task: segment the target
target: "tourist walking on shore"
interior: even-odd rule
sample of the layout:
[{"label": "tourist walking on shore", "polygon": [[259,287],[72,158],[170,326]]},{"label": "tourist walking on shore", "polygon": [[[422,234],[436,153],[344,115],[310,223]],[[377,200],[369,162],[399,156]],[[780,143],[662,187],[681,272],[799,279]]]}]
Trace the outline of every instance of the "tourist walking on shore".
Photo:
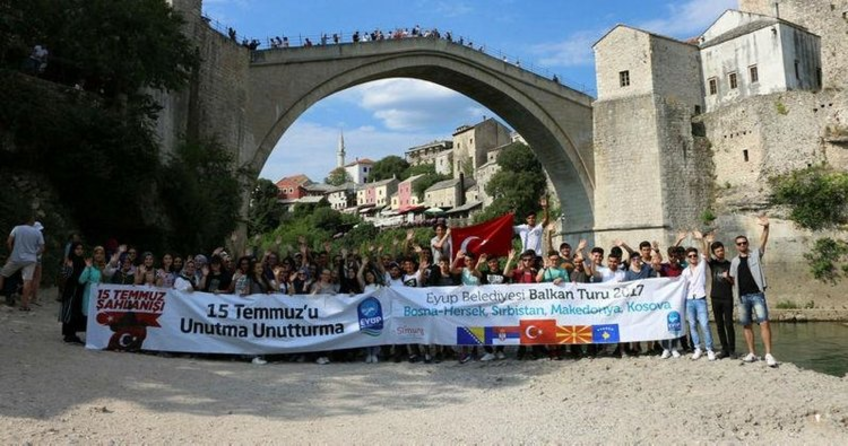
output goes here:
[{"label": "tourist walking on shore", "polygon": [[777,361],[771,353],[772,346],[767,303],[764,293],[767,287],[767,283],[762,267],[761,261],[766,249],[769,233],[769,221],[767,216],[760,216],[757,223],[763,227],[759,247],[755,250],[751,250],[747,237],[743,235],[737,236],[735,240],[738,255],[732,259],[730,269],[730,276],[733,280],[734,288],[740,303],[739,319],[743,329],[746,343],[749,352],[742,360],[746,362],[753,362],[758,359],[755,353],[754,336],[752,325],[752,316],[756,316],[756,320],[760,325],[760,330],[765,351],[765,359],[769,367],[777,367]]},{"label": "tourist walking on shore", "polygon": [[11,254],[7,262],[0,271],[0,290],[3,290],[5,280],[21,270],[24,284],[20,311],[30,311],[29,303],[33,287],[32,282],[39,254],[44,251],[44,240],[42,232],[35,225],[35,216],[31,216],[26,224],[17,226],[12,230],[6,242]]}]

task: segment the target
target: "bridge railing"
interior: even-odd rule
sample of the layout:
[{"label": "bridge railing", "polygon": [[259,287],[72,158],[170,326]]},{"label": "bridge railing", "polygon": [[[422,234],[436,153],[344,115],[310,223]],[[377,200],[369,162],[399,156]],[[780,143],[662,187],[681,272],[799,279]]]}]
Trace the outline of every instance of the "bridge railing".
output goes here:
[{"label": "bridge railing", "polygon": [[[411,28],[398,27],[383,32],[383,39],[377,40],[394,40],[415,38],[447,40],[456,45],[460,45],[483,53],[524,70],[555,81],[586,94],[595,97],[597,92],[591,87],[531,61],[522,61],[520,57],[486,45],[476,43],[474,39],[464,36],[457,36],[449,31],[436,31],[436,28],[423,28],[420,34],[398,37],[398,31]],[[324,46],[355,43],[365,44],[370,43],[370,32],[359,32],[359,42],[354,42],[354,37],[358,32],[337,31],[328,33],[314,34],[283,35],[267,37],[263,39],[252,39],[243,35],[235,34],[234,41],[240,44],[251,41],[258,40],[257,51],[298,47]],[[204,18],[211,27],[226,37],[231,37],[230,32],[233,28],[205,15]]]}]

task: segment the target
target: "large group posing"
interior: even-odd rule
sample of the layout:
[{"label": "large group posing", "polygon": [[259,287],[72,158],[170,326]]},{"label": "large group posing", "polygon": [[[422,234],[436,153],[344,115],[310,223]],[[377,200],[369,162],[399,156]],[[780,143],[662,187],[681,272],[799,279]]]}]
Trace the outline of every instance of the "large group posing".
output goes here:
[{"label": "large group posing", "polygon": [[[759,323],[769,367],[777,364],[771,352],[771,340],[765,291],[767,285],[761,262],[768,241],[769,221],[765,216],[758,219],[763,229],[758,248],[753,250],[744,234],[734,239],[738,255],[728,261],[725,246],[710,233],[680,232],[674,245],[662,251],[657,242],[642,241],[635,250],[619,239],[609,251],[597,246],[590,249],[584,239],[574,248],[566,242],[551,250],[554,227],[548,216],[546,199],[539,201],[545,212],[541,223],[534,212],[526,216],[526,223],[513,227],[522,251],[511,250],[506,258],[460,251],[452,255],[450,229],[442,222],[437,223],[428,247],[415,243],[415,232],[409,229],[405,240],[395,240],[391,246],[370,246],[365,249],[333,251],[329,241],[320,249],[310,249],[305,238],[300,238],[298,247],[287,246],[235,257],[220,247],[209,253],[182,255],[167,253],[159,256],[130,245],[95,246],[89,254],[77,236],[72,236],[65,247],[62,281],[60,285],[62,334],[67,343],[83,343],[77,334],[85,330],[88,289],[100,283],[172,288],[185,292],[203,292],[244,296],[279,293],[287,295],[326,295],[367,293],[382,287],[420,287],[497,284],[625,282],[656,277],[668,277],[686,281],[686,316],[690,334],[671,341],[640,343],[618,344],[610,354],[604,345],[572,346],[566,351],[561,345],[518,347],[517,359],[580,357],[607,354],[623,357],[656,351],[662,359],[680,357],[683,350],[691,350],[693,361],[705,355],[709,359],[736,358],[733,314],[735,293],[748,351],[742,360],[749,363],[759,359],[755,354],[752,322]],[[313,360],[321,364],[336,360],[356,360],[363,356],[370,363],[388,359],[430,363],[454,358],[463,363],[476,358],[485,361],[507,358],[503,348],[484,347],[483,355],[468,347],[413,345],[401,345],[352,351],[287,356],[296,361]],[[7,241],[12,254],[0,273],[0,290],[5,279],[20,271],[24,279],[22,309],[28,309],[35,268],[45,247],[40,224],[31,219],[27,224],[15,227]],[[720,343],[720,350],[714,349],[707,311],[708,288]],[[685,248],[680,244],[691,236],[699,245]],[[265,363],[265,359],[255,356],[254,363]]]}]

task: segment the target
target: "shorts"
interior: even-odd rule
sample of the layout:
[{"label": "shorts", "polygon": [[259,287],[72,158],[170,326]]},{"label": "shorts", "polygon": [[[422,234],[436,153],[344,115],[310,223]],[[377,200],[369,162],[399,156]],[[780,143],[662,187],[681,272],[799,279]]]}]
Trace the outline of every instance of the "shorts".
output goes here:
[{"label": "shorts", "polygon": [[7,279],[20,270],[24,281],[32,280],[36,265],[36,262],[30,262],[8,261],[4,267],[0,271],[0,275]]},{"label": "shorts", "polygon": [[748,326],[752,324],[752,311],[756,316],[756,323],[769,322],[767,304],[764,293],[760,292],[758,293],[746,294],[741,296],[739,307],[739,323],[744,326]]}]

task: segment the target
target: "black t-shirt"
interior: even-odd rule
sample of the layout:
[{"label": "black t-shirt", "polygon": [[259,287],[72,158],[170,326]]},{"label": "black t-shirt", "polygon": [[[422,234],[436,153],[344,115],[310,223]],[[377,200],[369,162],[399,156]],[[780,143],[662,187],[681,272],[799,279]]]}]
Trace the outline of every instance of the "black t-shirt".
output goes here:
[{"label": "black t-shirt", "polygon": [[720,261],[715,259],[711,259],[708,264],[711,271],[712,280],[711,285],[711,298],[717,300],[723,300],[732,301],[733,297],[732,290],[732,285],[730,281],[724,277],[724,273],[728,273],[730,268],[731,262],[725,259]]},{"label": "black t-shirt", "polygon": [[754,280],[748,265],[747,257],[740,257],[740,262],[737,271],[737,277],[735,278],[738,282],[739,292],[740,296],[747,294],[761,293],[761,290]]},{"label": "black t-shirt", "polygon": [[207,276],[206,283],[206,287],[203,291],[207,292],[222,291],[227,291],[231,285],[232,277],[229,273],[221,271],[217,274],[211,273]]}]

